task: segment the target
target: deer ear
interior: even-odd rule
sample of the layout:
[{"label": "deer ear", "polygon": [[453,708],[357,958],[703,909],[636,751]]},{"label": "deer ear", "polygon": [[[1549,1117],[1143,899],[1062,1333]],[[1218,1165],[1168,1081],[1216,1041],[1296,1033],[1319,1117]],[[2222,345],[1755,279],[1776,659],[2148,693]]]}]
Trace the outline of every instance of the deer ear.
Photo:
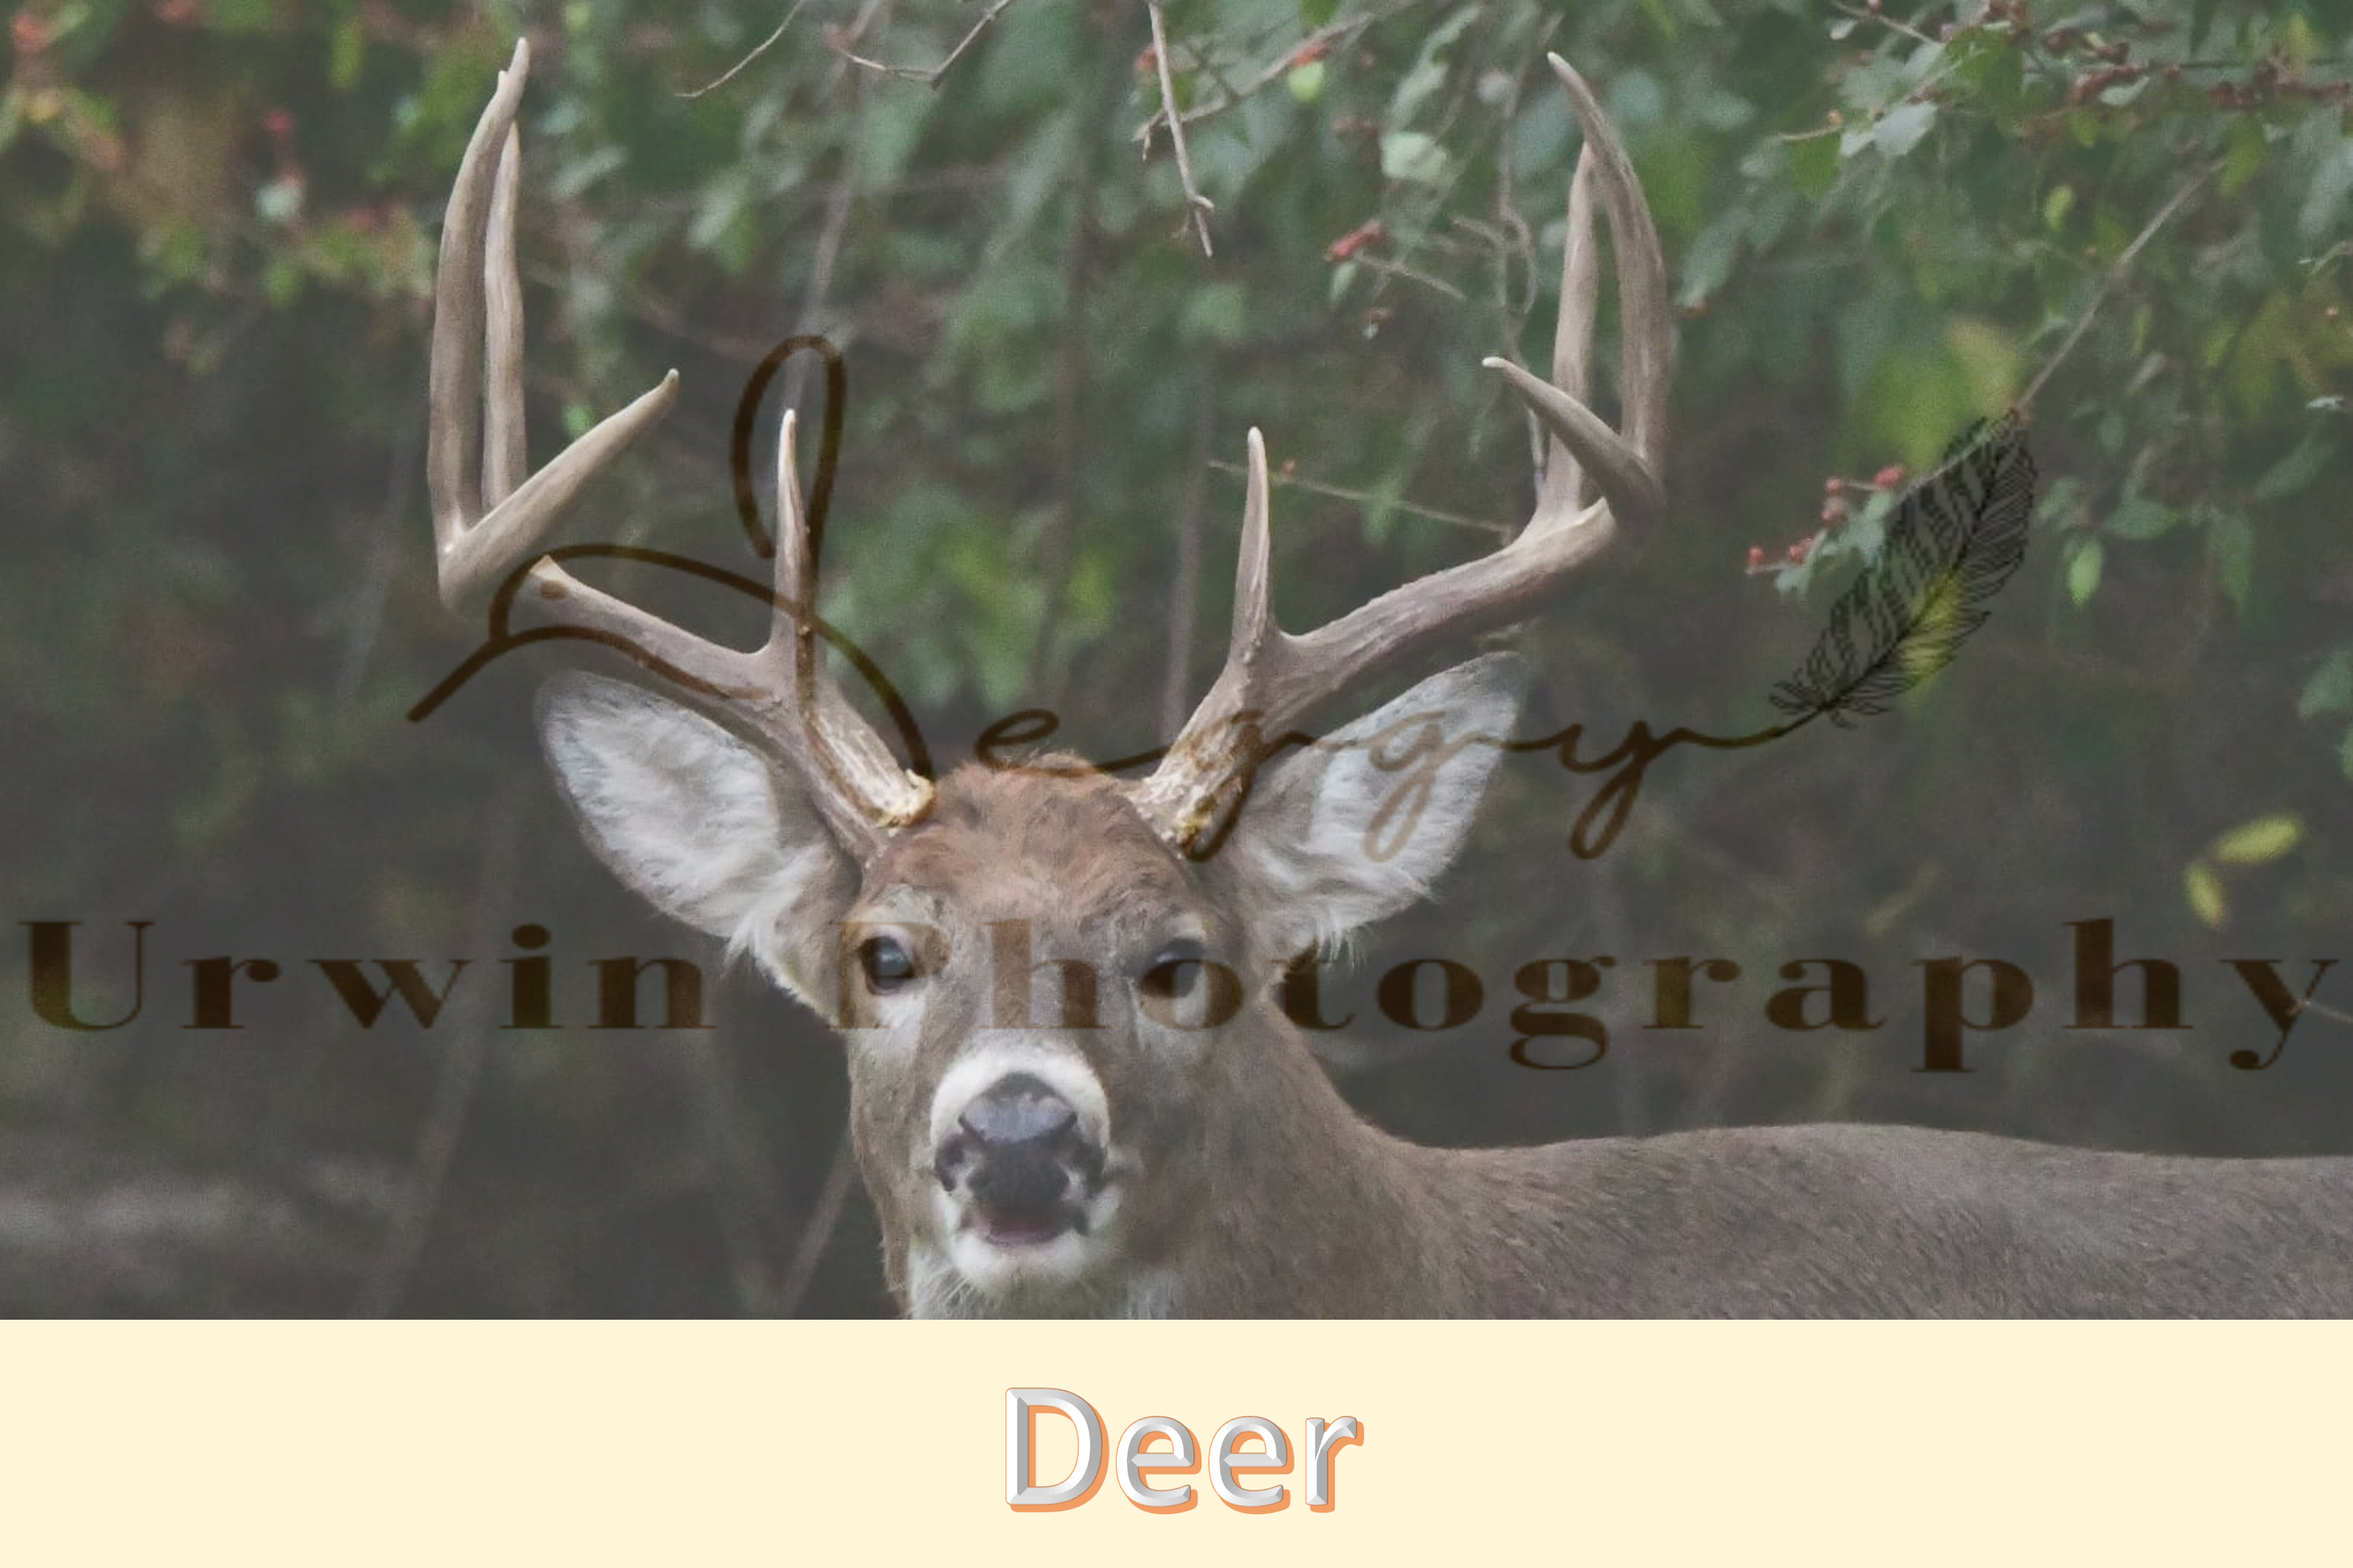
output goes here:
[{"label": "deer ear", "polygon": [[1266,948],[1258,957],[1281,962],[1313,942],[1329,948],[1351,931],[1416,903],[1459,851],[1514,726],[1527,687],[1525,666],[1514,655],[1495,653],[1432,676],[1377,711],[1261,770],[1227,845],[1212,860],[1213,875],[1227,879]]},{"label": "deer ear", "polygon": [[845,916],[856,894],[855,868],[797,785],[774,771],[752,747],[718,724],[676,703],[617,680],[572,672],[548,683],[538,700],[538,724],[543,749],[591,846],[625,883],[667,914],[751,954],[762,968],[809,1005],[832,1017],[834,981],[830,925]]}]

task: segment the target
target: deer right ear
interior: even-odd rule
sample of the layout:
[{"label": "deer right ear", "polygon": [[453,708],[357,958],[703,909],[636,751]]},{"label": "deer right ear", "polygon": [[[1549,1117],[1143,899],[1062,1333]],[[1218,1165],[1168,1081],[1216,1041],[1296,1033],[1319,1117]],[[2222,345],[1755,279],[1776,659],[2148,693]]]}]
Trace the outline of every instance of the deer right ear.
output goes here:
[{"label": "deer right ear", "polygon": [[832,1017],[834,978],[828,927],[846,914],[856,894],[855,868],[808,800],[754,750],[722,726],[676,703],[620,681],[575,672],[560,676],[542,689],[538,727],[550,763],[593,848],[625,883],[669,915],[753,955],[760,966],[810,1005]]},{"label": "deer right ear", "polygon": [[1461,847],[1513,729],[1528,685],[1527,670],[1515,655],[1489,654],[1431,677],[1381,709],[1271,765],[1260,777],[1211,872],[1232,886],[1264,948],[1258,958],[1278,963],[1312,942],[1328,950],[1351,932],[1419,901]]}]

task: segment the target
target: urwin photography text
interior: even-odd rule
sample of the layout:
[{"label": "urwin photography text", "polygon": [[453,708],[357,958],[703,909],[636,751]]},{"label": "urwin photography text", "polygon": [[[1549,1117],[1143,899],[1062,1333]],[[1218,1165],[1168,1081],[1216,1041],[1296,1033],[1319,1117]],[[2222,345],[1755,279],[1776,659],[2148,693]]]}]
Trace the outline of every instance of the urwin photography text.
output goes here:
[{"label": "urwin photography text", "polygon": [[[2120,957],[2114,919],[2067,921],[2054,952],[2071,973],[2065,1001],[2039,995],[2026,966],[2003,958],[1955,953],[1918,958],[1900,979],[1833,956],[1795,956],[1776,966],[1777,984],[1731,958],[1687,954],[1628,960],[1609,954],[1535,956],[1511,969],[1508,995],[1489,1005],[1490,981],[1468,964],[1438,955],[1393,963],[1373,982],[1371,1005],[1398,1027],[1424,1033],[1509,1029],[1502,1047],[1517,1065],[1542,1070],[1578,1069],[1603,1060],[1612,1042],[1608,1019],[1576,1005],[1625,1002],[1637,1007],[1642,1031],[1694,1032],[1738,1019],[1793,1034],[1871,1034],[1892,1027],[1887,996],[1903,990],[1918,1005],[1915,1072],[1968,1072],[1968,1041],[2018,1027],[2042,1008],[2078,1030],[2190,1030],[2203,1021],[2221,1033],[2231,1067],[2254,1072],[2276,1064],[2337,959],[2217,958],[2216,994],[2191,983],[2201,968],[2158,957]],[[703,969],[684,957],[601,956],[566,969],[594,975],[576,989],[560,983],[548,927],[515,926],[503,982],[471,978],[472,958],[304,958],[217,954],[179,961],[187,973],[178,1026],[192,1031],[235,1031],[273,1024],[269,989],[289,980],[289,967],[312,969],[364,1030],[389,1022],[431,1029],[462,984],[504,985],[503,1031],[706,1029]],[[130,1026],[149,1010],[147,921],[122,921],[109,948],[75,921],[28,921],[27,1001],[36,1018],[56,1029],[99,1033]],[[1322,1034],[1347,1027],[1356,1016],[1328,992],[1335,963],[1310,948],[1272,976],[1247,977],[1207,952],[1158,965],[1198,974],[1134,976],[1137,1004],[1159,1024],[1184,1030],[1215,1029],[1241,1011],[1254,981],[1271,984],[1280,1009],[1299,1028]],[[1027,921],[994,923],[988,961],[997,975],[1028,972],[1031,985],[990,984],[990,1028],[1097,1029],[1103,979],[1083,960],[1035,953]],[[855,923],[837,927],[845,980],[869,934]],[[866,1028],[858,985],[843,984],[839,1028]],[[1029,997],[1041,977],[1056,983],[1053,1010],[1033,1010]],[[658,1022],[640,1005],[649,975],[660,996]]]}]

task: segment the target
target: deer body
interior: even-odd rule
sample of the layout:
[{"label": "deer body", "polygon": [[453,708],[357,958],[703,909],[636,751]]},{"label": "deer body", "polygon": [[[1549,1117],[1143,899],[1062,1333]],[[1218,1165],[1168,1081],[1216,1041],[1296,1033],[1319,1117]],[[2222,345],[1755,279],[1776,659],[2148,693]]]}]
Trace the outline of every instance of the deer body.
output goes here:
[{"label": "deer body", "polygon": [[[1413,1147],[1363,1122],[1335,1091],[1274,999],[1283,965],[1422,899],[1460,847],[1517,717],[1525,678],[1511,655],[1488,655],[1430,678],[1372,714],[1302,745],[1291,727],[1312,705],[1406,654],[1525,615],[1617,529],[1659,520],[1670,328],[1662,261],[1632,167],[1587,86],[1562,60],[1551,64],[1587,136],[1573,187],[1551,376],[1492,360],[1548,437],[1534,516],[1510,545],[1384,595],[1317,631],[1293,637],[1272,623],[1266,451],[1253,430],[1230,652],[1225,670],[1149,779],[1116,781],[1052,756],[927,781],[906,773],[827,679],[815,646],[814,566],[787,414],[778,448],[776,610],[767,644],[748,654],[717,647],[586,585],[533,551],[582,483],[670,406],[668,381],[525,479],[513,217],[520,163],[512,124],[529,57],[520,47],[477,132],[453,192],[438,288],[429,461],[444,598],[462,605],[521,566],[532,601],[572,629],[621,647],[729,722],[628,684],[578,674],[552,682],[541,707],[542,741],[592,846],[622,879],[671,916],[722,938],[839,1028],[849,1047],[854,1143],[899,1301],[917,1315],[2353,1314],[2353,1161],[2219,1162],[2099,1153],[1903,1128],[1766,1128],[1482,1152]],[[1621,294],[1621,433],[1585,405],[1596,291],[1594,186],[1609,216]]]}]

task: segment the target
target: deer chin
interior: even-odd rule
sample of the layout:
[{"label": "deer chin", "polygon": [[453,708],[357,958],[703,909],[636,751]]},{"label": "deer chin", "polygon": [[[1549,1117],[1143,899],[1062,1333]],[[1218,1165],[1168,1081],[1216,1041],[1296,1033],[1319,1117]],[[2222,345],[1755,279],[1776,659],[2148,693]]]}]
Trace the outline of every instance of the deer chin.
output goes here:
[{"label": "deer chin", "polygon": [[1105,1295],[1117,1293],[1121,1264],[1117,1233],[1124,1182],[1104,1179],[1039,1205],[991,1205],[960,1184],[955,1191],[934,1188],[932,1194],[933,1241],[926,1247],[938,1287],[950,1295],[965,1298],[963,1309],[1004,1315],[1052,1315],[1070,1310],[1093,1310]]}]

